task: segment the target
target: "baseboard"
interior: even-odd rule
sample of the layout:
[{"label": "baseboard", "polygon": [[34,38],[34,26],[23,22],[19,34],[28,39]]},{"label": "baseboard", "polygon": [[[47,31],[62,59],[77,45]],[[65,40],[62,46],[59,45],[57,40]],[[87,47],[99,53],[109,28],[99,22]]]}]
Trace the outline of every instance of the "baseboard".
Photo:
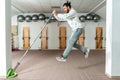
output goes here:
[{"label": "baseboard", "polygon": [[[34,51],[35,50],[66,50],[64,49],[29,49]],[[104,49],[91,49],[89,50],[94,51],[99,50],[97,51],[102,50],[106,50]],[[19,49],[19,51],[26,51],[23,49]],[[73,49],[71,50],[75,50],[75,51],[79,49]]]},{"label": "baseboard", "polygon": [[120,79],[120,76],[111,76],[111,78],[115,79],[117,79],[115,78]]},{"label": "baseboard", "polygon": [[6,79],[6,76],[0,76],[0,79]]},{"label": "baseboard", "polygon": [[93,51],[96,50],[107,50],[105,49],[89,49]]},{"label": "baseboard", "polygon": [[112,78],[110,74],[106,73],[106,75],[110,78]]},{"label": "baseboard", "polygon": [[111,76],[110,74],[106,73],[106,74],[109,78],[116,79],[116,78],[120,79],[120,76]]}]

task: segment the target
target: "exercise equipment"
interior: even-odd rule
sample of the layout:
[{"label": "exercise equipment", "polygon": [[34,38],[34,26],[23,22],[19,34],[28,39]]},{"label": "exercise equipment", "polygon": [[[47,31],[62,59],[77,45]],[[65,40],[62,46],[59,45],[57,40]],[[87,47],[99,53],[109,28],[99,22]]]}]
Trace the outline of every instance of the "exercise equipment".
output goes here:
[{"label": "exercise equipment", "polygon": [[33,16],[32,14],[32,20],[36,22],[36,21],[40,20],[39,19],[38,15],[34,14]]},{"label": "exercise equipment", "polygon": [[90,13],[91,14],[87,14],[86,17],[87,20],[93,20],[93,15]]},{"label": "exercise equipment", "polygon": [[46,18],[47,17],[43,14],[39,14],[38,18],[39,16],[39,20],[45,20]]},{"label": "exercise equipment", "polygon": [[41,34],[41,33],[49,22],[53,16],[53,14],[51,14],[49,18],[44,25],[40,32],[35,39],[31,44],[31,45],[25,52],[22,56],[18,61],[15,67],[13,68],[9,68],[7,72],[7,78],[13,78],[17,76],[17,73],[15,73],[16,69],[17,69],[21,62],[28,52],[33,45],[39,37]]},{"label": "exercise equipment", "polygon": [[31,22],[32,21],[32,17],[29,15],[25,16],[26,23],[27,22]]},{"label": "exercise equipment", "polygon": [[95,21],[93,22],[98,22],[99,19],[100,21],[100,16],[96,14],[95,13],[93,20]]},{"label": "exercise equipment", "polygon": [[84,15],[80,16],[79,18],[81,22],[85,22],[86,18]]},{"label": "exercise equipment", "polygon": [[26,18],[22,15],[18,15],[17,18],[18,23],[19,22],[23,22],[25,19]]}]

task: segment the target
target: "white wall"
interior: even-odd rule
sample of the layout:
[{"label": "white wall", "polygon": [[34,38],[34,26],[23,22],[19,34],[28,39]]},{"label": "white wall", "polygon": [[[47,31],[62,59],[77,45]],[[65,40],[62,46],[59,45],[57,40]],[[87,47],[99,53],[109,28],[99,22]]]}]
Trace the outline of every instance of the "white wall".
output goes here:
[{"label": "white wall", "polygon": [[10,36],[11,38],[10,30],[11,32],[10,28],[11,30],[10,24],[11,26],[11,21],[10,17],[11,19],[10,12],[11,12],[10,9],[11,11],[10,6],[11,6],[10,2],[11,0],[6,1],[8,0],[1,0],[0,7],[1,12],[0,19],[0,23],[1,21],[0,26],[1,26],[0,31],[0,52],[1,50],[0,57],[0,78],[5,78],[7,73],[7,71],[12,65],[11,59],[12,61],[11,56],[11,41],[10,38],[11,40]]},{"label": "white wall", "polygon": [[106,25],[107,23],[106,38],[107,36],[106,43],[106,67],[105,71],[107,75],[111,78],[111,77],[115,78],[113,77],[120,77],[120,61],[119,63],[120,59],[120,47],[119,49],[120,43],[120,37],[118,37],[120,32],[120,28],[119,26],[120,22],[119,18],[120,20],[120,9],[119,11],[120,5],[119,6],[120,2],[120,1],[116,0],[107,0],[107,15],[106,17],[107,21]]},{"label": "white wall", "polygon": [[[59,28],[58,26],[66,26],[67,28],[67,41],[68,39],[69,38],[71,33],[71,29],[67,23],[65,22],[60,22],[59,25],[58,24],[58,22],[54,22],[50,23],[47,25],[48,29],[48,49],[59,49]],[[18,25],[19,37],[19,49],[22,49],[22,27],[26,26],[30,27],[30,38],[31,36],[30,42],[32,42],[37,35],[41,29],[42,26],[43,28],[44,22],[45,21],[31,22],[25,22],[19,23],[21,22],[17,23],[16,20],[16,16],[13,16],[12,19],[12,25],[16,25],[14,24]],[[105,22],[102,18],[102,21],[101,19],[99,23],[98,23],[91,21],[86,21],[85,23],[81,23],[86,26],[85,29],[85,36],[86,34],[85,41],[85,46],[89,47],[91,49],[95,49],[95,30],[97,29],[94,29],[98,26],[104,27],[105,29]],[[41,46],[40,39],[38,39],[31,49],[40,49]],[[103,43],[103,47],[105,47],[105,43]],[[105,34],[106,33],[102,34],[105,35]],[[103,30],[105,31],[104,28]],[[48,13],[47,15],[49,15]],[[81,13],[80,15],[82,15]]]}]

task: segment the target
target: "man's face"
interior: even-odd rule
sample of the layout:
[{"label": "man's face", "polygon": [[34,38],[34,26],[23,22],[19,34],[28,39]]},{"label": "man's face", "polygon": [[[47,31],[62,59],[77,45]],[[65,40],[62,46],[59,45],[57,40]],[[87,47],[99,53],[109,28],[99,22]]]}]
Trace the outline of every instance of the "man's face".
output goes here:
[{"label": "man's face", "polygon": [[65,6],[63,6],[64,11],[67,13],[69,13],[69,9],[70,11],[69,7]]}]

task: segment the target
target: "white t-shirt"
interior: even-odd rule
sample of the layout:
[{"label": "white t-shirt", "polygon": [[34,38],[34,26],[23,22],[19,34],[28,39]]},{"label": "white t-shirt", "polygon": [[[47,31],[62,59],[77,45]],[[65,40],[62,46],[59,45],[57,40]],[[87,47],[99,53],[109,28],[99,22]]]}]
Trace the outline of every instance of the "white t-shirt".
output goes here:
[{"label": "white t-shirt", "polygon": [[77,29],[78,28],[83,28],[81,25],[81,23],[79,19],[78,14],[72,7],[69,13],[62,14],[58,14],[58,15],[54,17],[59,21],[67,21],[70,26],[72,29],[73,30]]}]

